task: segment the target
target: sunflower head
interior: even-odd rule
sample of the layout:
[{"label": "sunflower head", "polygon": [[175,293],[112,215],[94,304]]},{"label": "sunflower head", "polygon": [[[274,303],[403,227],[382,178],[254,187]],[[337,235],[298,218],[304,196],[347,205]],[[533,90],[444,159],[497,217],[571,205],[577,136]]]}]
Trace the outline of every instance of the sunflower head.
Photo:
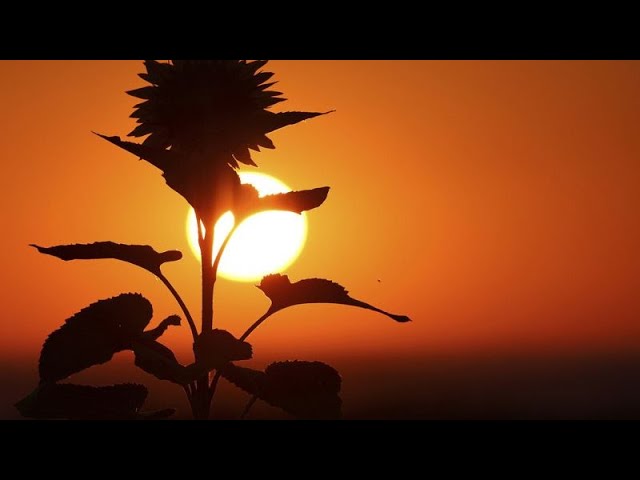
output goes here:
[{"label": "sunflower head", "polygon": [[268,108],[285,100],[280,92],[269,89],[276,82],[269,82],[274,73],[261,71],[268,61],[222,60],[195,60],[191,61],[173,60],[165,64],[151,59],[144,62],[147,71],[139,76],[151,85],[126,92],[145,101],[136,105],[132,116],[140,124],[128,135],[136,137],[148,136],[143,143],[153,147],[191,153],[195,152],[223,160],[237,168],[237,161],[255,166],[248,149],[259,151],[259,147],[274,148],[273,144],[266,134],[281,127],[320,115],[312,112],[295,112],[273,113]]}]

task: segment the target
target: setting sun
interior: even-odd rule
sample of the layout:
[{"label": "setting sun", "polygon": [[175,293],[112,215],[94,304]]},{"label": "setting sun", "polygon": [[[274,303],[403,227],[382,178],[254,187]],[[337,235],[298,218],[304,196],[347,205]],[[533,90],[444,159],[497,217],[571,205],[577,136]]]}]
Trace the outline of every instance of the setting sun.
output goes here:
[{"label": "setting sun", "polygon": [[[306,239],[307,229],[306,215],[282,211],[266,211],[251,216],[241,224],[231,238],[221,259],[218,273],[228,279],[249,282],[258,280],[268,274],[281,272],[294,262],[301,252]],[[276,178],[262,173],[250,172],[239,172],[241,182],[250,184],[256,188],[261,196],[288,192],[292,189]],[[234,224],[234,217],[231,212],[227,212],[216,222],[213,251],[215,255]],[[194,254],[199,257],[196,220],[194,210],[190,209],[187,219],[187,232],[190,246]]]}]

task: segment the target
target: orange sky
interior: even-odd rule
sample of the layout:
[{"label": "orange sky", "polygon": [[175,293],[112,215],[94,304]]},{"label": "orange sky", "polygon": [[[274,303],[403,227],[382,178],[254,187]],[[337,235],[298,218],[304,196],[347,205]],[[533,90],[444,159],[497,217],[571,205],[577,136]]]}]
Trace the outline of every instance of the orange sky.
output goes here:
[{"label": "orange sky", "polygon": [[[318,276],[340,281],[356,297],[413,318],[412,324],[400,325],[371,312],[340,306],[302,306],[280,313],[251,337],[256,357],[303,358],[353,357],[377,359],[522,351],[542,352],[630,350],[638,349],[640,301],[637,292],[639,266],[640,122],[640,62],[372,61],[274,61],[269,63],[289,101],[281,108],[337,112],[272,134],[277,149],[253,156],[261,169],[297,189],[328,185],[333,188],[325,205],[309,214],[309,238],[301,257],[287,272],[294,279]],[[123,92],[142,85],[140,61],[2,61],[0,67],[2,110],[3,173],[0,177],[3,234],[2,263],[3,320],[0,324],[0,360],[35,362],[45,336],[69,316],[93,301],[127,291],[140,291],[153,302],[157,318],[180,312],[163,286],[148,273],[114,261],[66,262],[36,253],[28,244],[48,245],[105,240],[183,250],[184,261],[164,267],[193,310],[199,312],[198,266],[188,247],[184,229],[187,203],[165,185],[158,171],[92,135],[91,130],[112,135],[128,134],[134,122],[128,118],[135,100]],[[239,335],[269,304],[255,287],[222,279],[217,286],[217,325]],[[185,361],[189,359],[190,339],[186,326],[163,337]]]}]

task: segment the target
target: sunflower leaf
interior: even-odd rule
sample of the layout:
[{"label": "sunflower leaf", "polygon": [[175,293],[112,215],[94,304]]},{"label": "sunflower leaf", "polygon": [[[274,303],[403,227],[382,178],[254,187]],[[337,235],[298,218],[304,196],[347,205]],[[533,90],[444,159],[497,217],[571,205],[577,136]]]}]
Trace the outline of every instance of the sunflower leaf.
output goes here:
[{"label": "sunflower leaf", "polygon": [[137,419],[146,416],[162,417],[174,412],[165,411],[143,414],[139,412],[147,396],[148,392],[145,386],[137,384],[122,384],[102,387],[68,384],[48,384],[39,386],[34,392],[18,402],[15,406],[24,417],[40,419],[91,419],[95,420],[114,419]]},{"label": "sunflower leaf", "polygon": [[339,418],[341,405],[339,394],[341,386],[341,378],[337,371],[328,365],[320,362],[292,361],[273,363],[263,372],[230,364],[220,370],[223,377],[246,392],[263,400],[271,405],[282,409],[294,416],[299,418],[322,419]]},{"label": "sunflower leaf", "polygon": [[147,141],[156,140],[162,145],[164,141],[153,133],[141,144],[121,140],[117,135],[110,137],[95,133],[100,137],[121,148],[149,162],[161,170],[168,186],[184,197],[195,210],[199,217],[207,224],[211,224],[223,213],[232,207],[235,194],[240,184],[238,174],[225,162],[210,162],[210,158],[206,155],[200,154],[184,155],[174,151],[147,145]]},{"label": "sunflower leaf", "polygon": [[337,283],[324,279],[314,278],[301,280],[292,284],[287,275],[274,274],[264,277],[258,286],[272,302],[270,310],[274,312],[295,305],[315,303],[327,303],[349,305],[374,311],[385,315],[400,323],[409,322],[410,318],[406,316],[389,313],[362,301],[350,297],[346,289]]},{"label": "sunflower leaf", "polygon": [[93,132],[98,136],[134,155],[150,163],[160,169],[164,171],[174,162],[178,162],[181,156],[174,152],[162,148],[158,148],[144,144],[139,144],[132,142],[122,140],[117,136],[107,136]]},{"label": "sunflower leaf", "polygon": [[165,346],[154,340],[148,339],[139,339],[134,342],[132,347],[135,355],[135,365],[150,374],[161,380],[167,380],[180,385],[185,385],[197,378],[197,374],[206,372],[203,369],[196,373],[193,368],[185,367],[180,364],[171,350]]},{"label": "sunflower leaf", "polygon": [[196,363],[203,366],[209,370],[219,367],[229,362],[239,360],[244,360],[252,358],[252,346],[248,343],[237,339],[228,331],[217,329],[210,331],[205,331],[197,337],[194,343],[194,351],[196,359]]},{"label": "sunflower leaf", "polygon": [[329,187],[323,187],[309,190],[295,191],[259,197],[257,191],[249,185],[243,185],[241,196],[241,200],[236,203],[233,211],[239,220],[259,212],[270,210],[280,210],[293,212],[298,214],[319,207],[326,199],[329,191]]},{"label": "sunflower leaf", "polygon": [[65,321],[64,325],[50,334],[43,346],[40,357],[39,368],[41,383],[58,381],[89,367],[109,361],[115,353],[130,348],[132,340],[142,335],[144,329],[152,317],[152,307],[149,301],[139,294],[128,293],[93,303]]},{"label": "sunflower leaf", "polygon": [[50,247],[43,247],[33,244],[31,245],[41,253],[51,255],[66,261],[82,259],[115,259],[127,262],[143,268],[156,275],[160,275],[160,267],[165,263],[180,260],[182,257],[182,252],[175,250],[171,250],[159,253],[154,250],[151,246],[145,245],[134,245],[120,244],[107,241],[105,242],[97,242],[90,244],[82,244],[62,245]]},{"label": "sunflower leaf", "polygon": [[175,315],[171,315],[163,320],[155,329],[149,330],[143,332],[144,338],[152,340],[157,340],[161,336],[162,336],[169,326],[178,326],[181,324],[181,320],[179,316]]}]

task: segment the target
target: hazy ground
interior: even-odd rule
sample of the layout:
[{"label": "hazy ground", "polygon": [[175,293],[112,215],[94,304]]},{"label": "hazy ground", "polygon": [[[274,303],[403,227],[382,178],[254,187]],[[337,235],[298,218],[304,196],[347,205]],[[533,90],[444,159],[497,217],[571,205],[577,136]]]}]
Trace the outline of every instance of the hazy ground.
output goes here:
[{"label": "hazy ground", "polygon": [[[497,358],[399,359],[393,363],[362,359],[336,359],[331,363],[341,371],[343,379],[344,416],[353,419],[640,419],[640,355],[617,355],[535,359],[510,357]],[[183,392],[176,386],[158,381],[131,367],[131,360],[127,354],[120,354],[111,365],[99,366],[77,376],[73,381],[98,384],[106,384],[123,381],[137,381],[147,384],[151,393],[145,405],[149,408],[172,406],[178,408],[177,418],[189,417]],[[19,372],[7,363],[0,370],[0,417],[6,419],[19,418],[11,404],[29,392],[36,382],[35,361],[33,367]],[[234,418],[243,408],[247,396],[225,383],[215,401],[215,418]],[[277,410],[258,401],[249,418],[289,418]]]}]

